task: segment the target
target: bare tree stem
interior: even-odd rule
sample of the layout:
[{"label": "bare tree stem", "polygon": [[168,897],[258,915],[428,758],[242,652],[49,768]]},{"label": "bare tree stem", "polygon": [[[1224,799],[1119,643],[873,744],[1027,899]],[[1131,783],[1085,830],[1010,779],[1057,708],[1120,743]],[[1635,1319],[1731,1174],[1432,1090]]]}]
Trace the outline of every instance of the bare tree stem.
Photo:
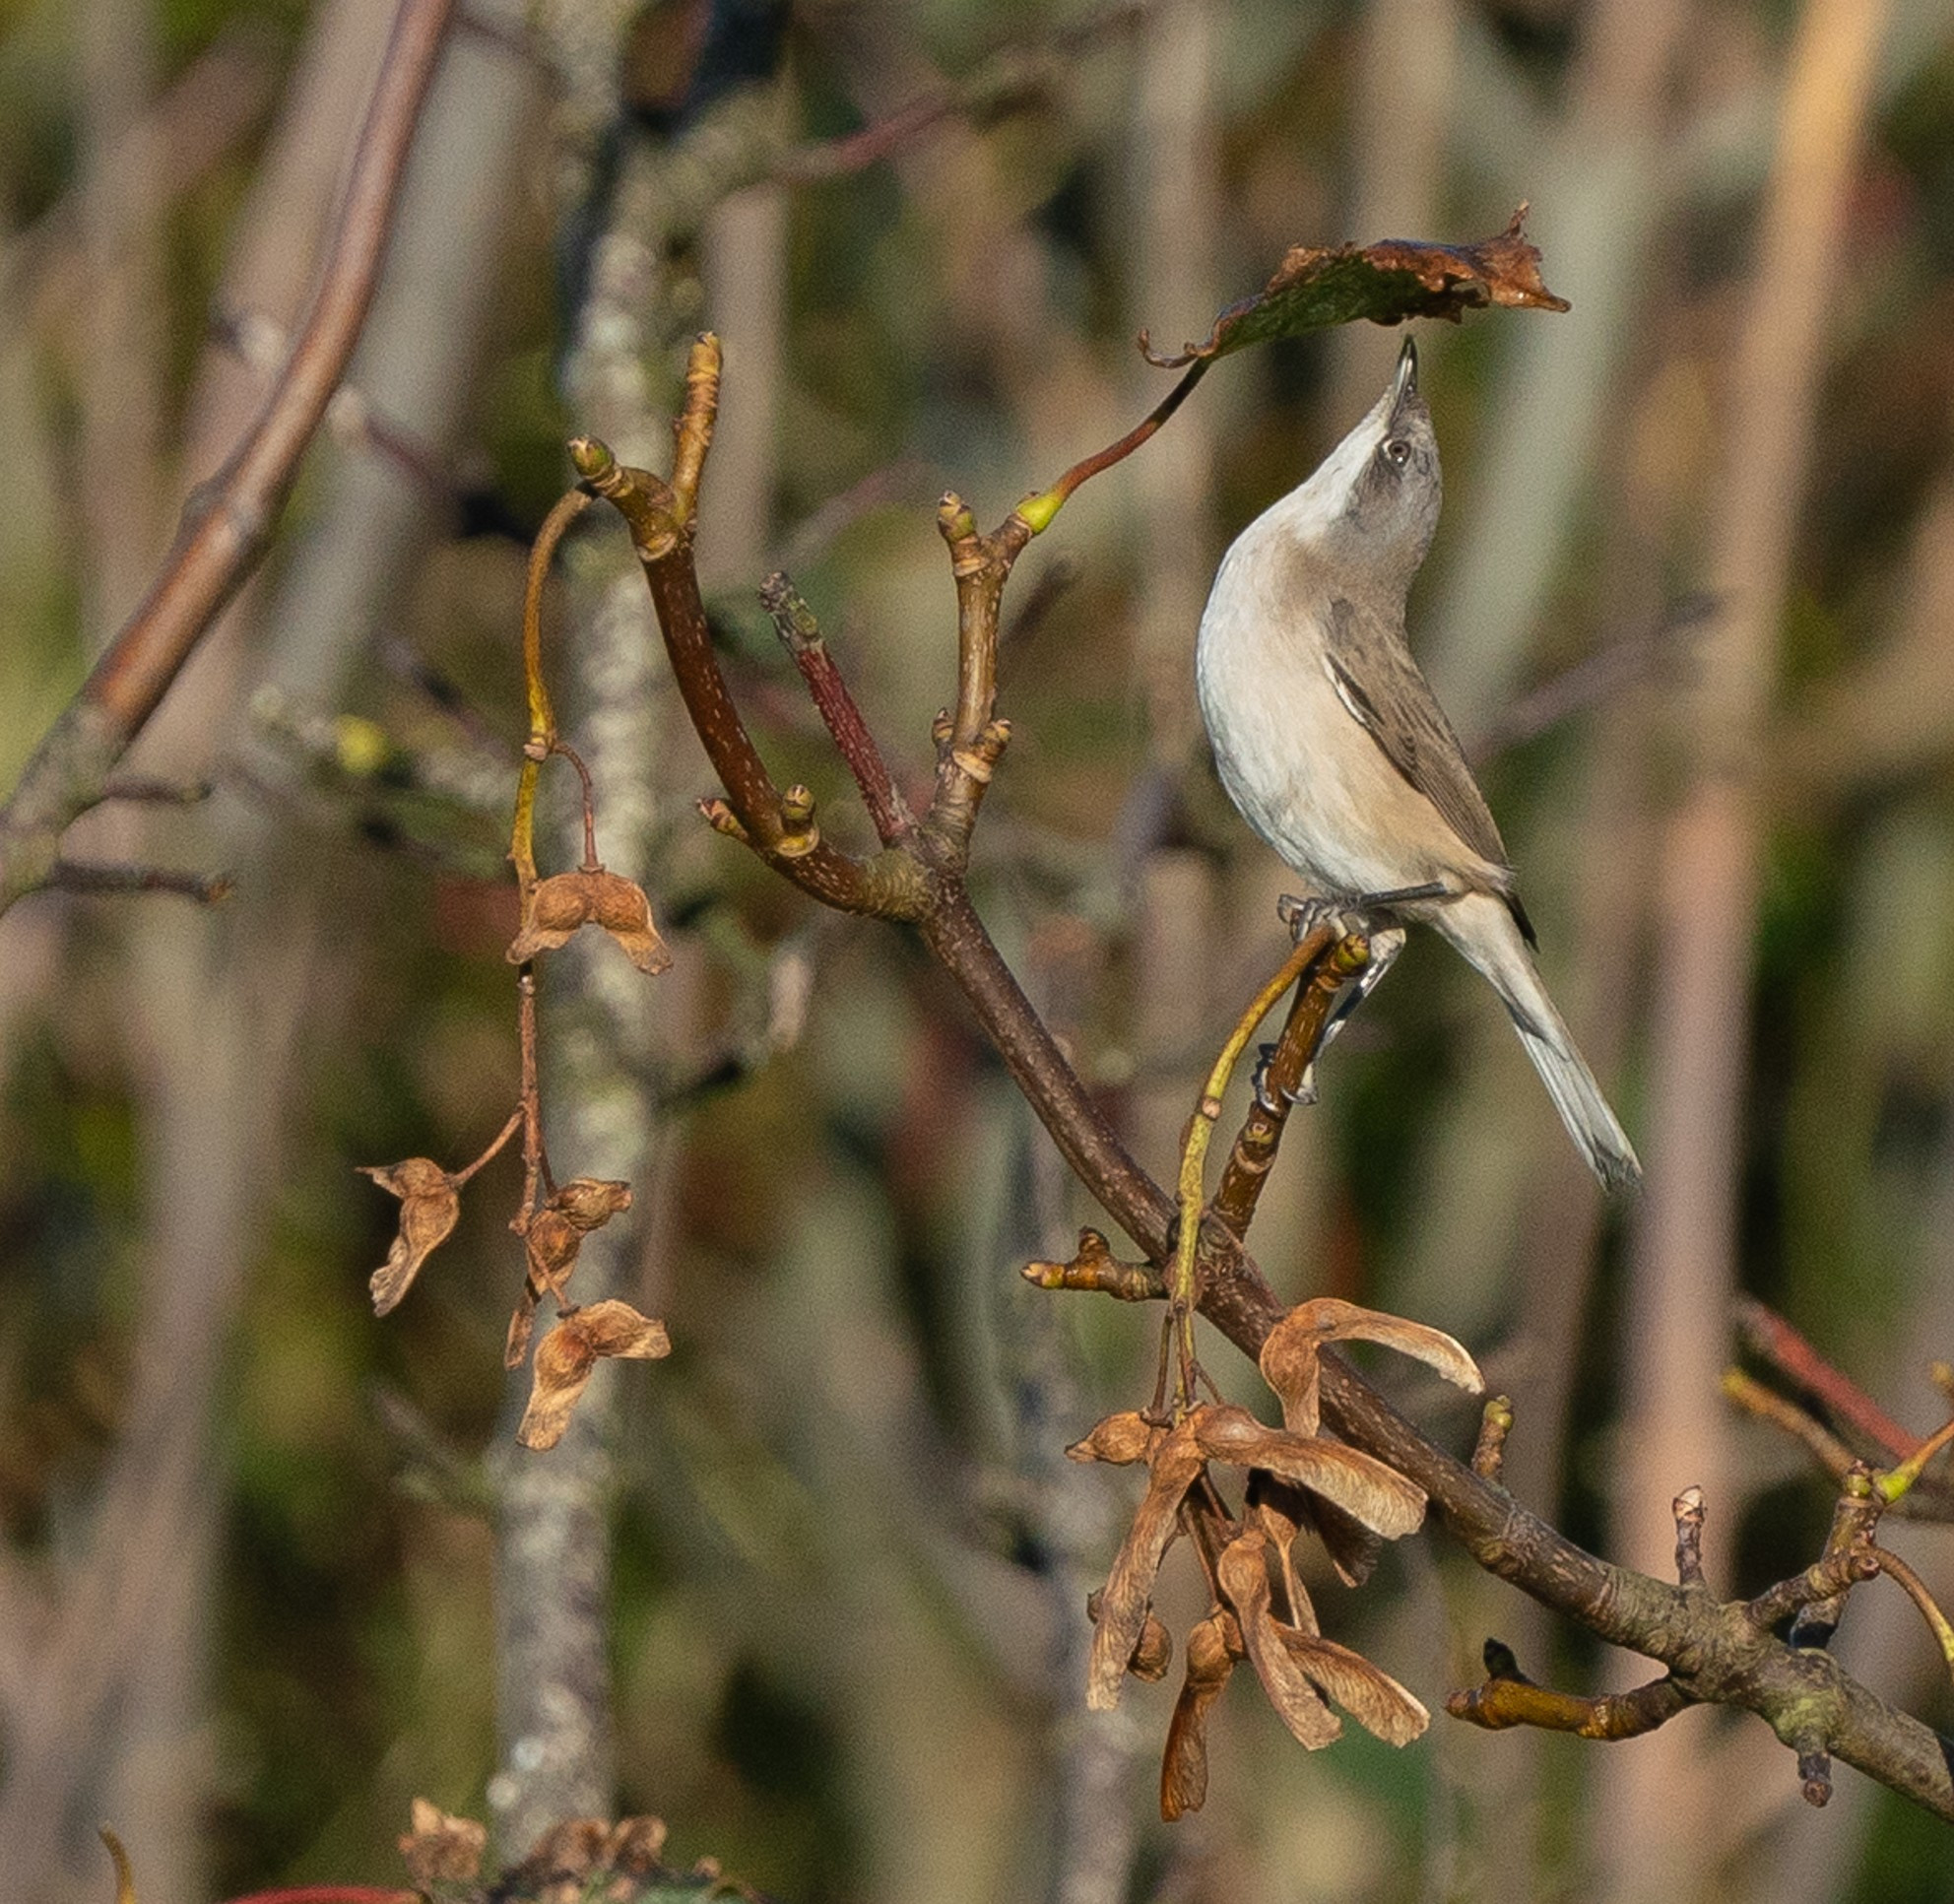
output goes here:
[{"label": "bare tree stem", "polygon": [[0,815],[0,911],[47,882],[68,822],[102,799],[111,769],[156,708],[175,675],[263,553],[303,454],[324,417],[371,306],[413,134],[433,74],[454,0],[403,0],[358,147],[341,216],[319,287],[285,369],[254,424],[220,471],[194,494],[177,540],[144,598],[37,749]]}]

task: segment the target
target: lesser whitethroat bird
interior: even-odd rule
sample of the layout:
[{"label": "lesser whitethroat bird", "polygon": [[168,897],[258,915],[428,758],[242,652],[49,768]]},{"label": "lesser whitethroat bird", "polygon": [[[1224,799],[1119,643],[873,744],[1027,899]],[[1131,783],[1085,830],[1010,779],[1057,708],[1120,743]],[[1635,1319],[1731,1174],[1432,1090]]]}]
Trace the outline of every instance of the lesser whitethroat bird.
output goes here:
[{"label": "lesser whitethroat bird", "polygon": [[1308,885],[1291,924],[1337,916],[1376,931],[1421,921],[1442,932],[1498,992],[1566,1127],[1603,1186],[1620,1189],[1640,1179],[1638,1159],[1542,983],[1506,848],[1453,730],[1410,651],[1405,634],[1405,598],[1435,535],[1442,491],[1437,439],[1417,383],[1417,352],[1407,339],[1390,388],[1312,476],[1250,524],[1224,557],[1202,619],[1197,645],[1198,694],[1222,783],[1247,821]]}]

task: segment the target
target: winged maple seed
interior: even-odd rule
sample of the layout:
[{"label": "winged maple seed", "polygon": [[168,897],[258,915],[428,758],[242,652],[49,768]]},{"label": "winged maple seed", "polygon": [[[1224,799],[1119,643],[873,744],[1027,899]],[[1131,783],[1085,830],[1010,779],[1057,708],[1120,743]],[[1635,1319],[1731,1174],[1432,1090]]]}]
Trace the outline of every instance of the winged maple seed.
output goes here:
[{"label": "winged maple seed", "polygon": [[622,1181],[578,1177],[558,1187],[543,1207],[531,1215],[524,1233],[528,1269],[525,1283],[512,1317],[505,1348],[505,1367],[518,1367],[528,1350],[537,1307],[546,1290],[562,1302],[584,1236],[632,1205],[630,1186]]},{"label": "winged maple seed", "polygon": [[575,1405],[587,1386],[600,1358],[659,1359],[670,1353],[670,1338],[662,1322],[646,1318],[622,1300],[607,1299],[582,1308],[566,1309],[540,1343],[535,1353],[531,1399],[516,1434],[520,1443],[536,1451],[554,1447],[565,1431]]},{"label": "winged maple seed", "polygon": [[[1100,1710],[1116,1705],[1124,1676],[1157,1677],[1168,1652],[1150,1602],[1159,1567],[1177,1533],[1188,1533],[1207,1578],[1213,1606],[1186,1636],[1184,1684],[1170,1724],[1162,1768],[1161,1806],[1168,1820],[1201,1806],[1207,1787],[1206,1716],[1237,1663],[1250,1661],[1270,1701],[1295,1738],[1311,1750],[1331,1743],[1343,1730],[1333,1703],[1378,1737],[1400,1746],[1427,1729],[1429,1712],[1408,1690],[1362,1656],[1324,1637],[1294,1561],[1294,1542],[1305,1528],[1320,1535],[1344,1581],[1355,1585],[1369,1572],[1380,1540],[1409,1534],[1422,1522],[1426,1496],[1416,1484],[1384,1464],[1320,1432],[1320,1355],[1325,1343],[1357,1339],[1379,1342],[1424,1361],[1464,1388],[1483,1387],[1476,1365],[1459,1343],[1435,1330],[1329,1297],[1299,1304],[1276,1325],[1262,1352],[1263,1372],[1282,1401],[1285,1425],[1274,1429],[1233,1404],[1200,1405],[1171,1425],[1132,1411],[1109,1415],[1067,1452],[1075,1460],[1147,1465],[1148,1485],[1103,1590],[1087,1606],[1095,1626],[1088,1670],[1087,1704]],[[1232,1518],[1208,1475],[1209,1462],[1238,1467],[1248,1475],[1241,1516]]]},{"label": "winged maple seed", "polygon": [[523,964],[542,952],[561,948],[584,925],[592,922],[611,935],[642,972],[655,976],[672,964],[671,953],[653,924],[646,895],[638,884],[599,867],[552,876],[537,883],[529,892],[520,931],[505,952],[510,963]]},{"label": "winged maple seed", "polygon": [[429,1253],[450,1235],[459,1219],[459,1179],[428,1158],[413,1157],[389,1166],[359,1166],[361,1172],[403,1201],[399,1228],[384,1265],[372,1274],[369,1284],[375,1315],[385,1316],[404,1298]]}]

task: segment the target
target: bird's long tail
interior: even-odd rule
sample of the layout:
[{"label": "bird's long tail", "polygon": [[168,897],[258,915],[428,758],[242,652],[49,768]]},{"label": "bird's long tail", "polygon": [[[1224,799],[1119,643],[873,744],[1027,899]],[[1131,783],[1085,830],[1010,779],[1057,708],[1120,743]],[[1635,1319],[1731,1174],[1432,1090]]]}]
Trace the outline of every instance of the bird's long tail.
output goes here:
[{"label": "bird's long tail", "polygon": [[1640,1161],[1544,987],[1531,952],[1504,900],[1475,892],[1434,909],[1431,919],[1498,991],[1520,1035],[1523,1046],[1544,1083],[1566,1127],[1600,1183],[1609,1191],[1630,1188],[1641,1181]]}]

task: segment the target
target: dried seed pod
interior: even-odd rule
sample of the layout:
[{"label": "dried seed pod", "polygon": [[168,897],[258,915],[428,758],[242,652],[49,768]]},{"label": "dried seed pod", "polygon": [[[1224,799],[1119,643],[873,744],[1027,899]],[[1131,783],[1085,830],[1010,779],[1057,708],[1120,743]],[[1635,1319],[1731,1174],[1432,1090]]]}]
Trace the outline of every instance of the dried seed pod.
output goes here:
[{"label": "dried seed pod", "polygon": [[383,1317],[398,1305],[418,1275],[428,1254],[452,1232],[459,1218],[459,1194],[455,1178],[430,1159],[417,1156],[391,1166],[359,1166],[361,1172],[402,1200],[400,1225],[385,1264],[370,1277],[369,1286],[375,1314]]},{"label": "dried seed pod", "polygon": [[1093,1637],[1088,1670],[1087,1705],[1104,1711],[1116,1706],[1125,1673],[1142,1632],[1158,1567],[1174,1535],[1180,1502],[1205,1466],[1191,1418],[1160,1437],[1149,1455],[1149,1485],[1112,1568],[1101,1600],[1101,1617]]},{"label": "dried seed pod", "polygon": [[1271,1612],[1267,1543],[1262,1534],[1250,1532],[1224,1549],[1217,1568],[1217,1582],[1239,1620],[1246,1649],[1269,1700],[1293,1737],[1308,1749],[1320,1749],[1341,1736],[1341,1724],[1289,1652]]},{"label": "dried seed pod", "polygon": [[1065,1449],[1068,1459],[1078,1462],[1096,1461],[1119,1465],[1128,1465],[1146,1458],[1151,1448],[1164,1431],[1148,1421],[1137,1412],[1127,1411],[1107,1416],[1095,1425],[1086,1436]]},{"label": "dried seed pod", "polygon": [[1237,1624],[1225,1610],[1217,1608],[1191,1628],[1184,1647],[1186,1666],[1183,1686],[1170,1723],[1161,1768],[1161,1816],[1169,1822],[1202,1807],[1207,1785],[1206,1713],[1227,1683],[1238,1660],[1245,1656]]},{"label": "dried seed pod", "polygon": [[652,921],[648,901],[642,887],[621,876],[599,868],[551,876],[531,887],[520,932],[505,952],[510,963],[522,964],[546,951],[558,949],[586,923],[594,923],[613,937],[641,971],[654,976],[671,966],[671,955]]},{"label": "dried seed pod", "polygon": [[534,1363],[532,1396],[516,1434],[519,1442],[537,1451],[554,1446],[562,1437],[574,1408],[601,1358],[659,1359],[670,1352],[670,1339],[663,1323],[645,1317],[621,1300],[610,1299],[565,1312],[538,1346]]},{"label": "dried seed pod", "polygon": [[1278,1626],[1277,1634],[1290,1657],[1307,1678],[1373,1735],[1400,1748],[1419,1737],[1429,1727],[1430,1713],[1409,1691],[1363,1656],[1327,1638]]},{"label": "dried seed pod", "polygon": [[[1156,1682],[1164,1676],[1172,1662],[1173,1644],[1168,1629],[1148,1609],[1140,1635],[1127,1664],[1128,1674],[1149,1683]],[[1100,1618],[1104,1590],[1094,1590],[1087,1598],[1086,1609],[1088,1620],[1096,1625]]]},{"label": "dried seed pod", "polygon": [[1416,1484],[1379,1461],[1343,1444],[1270,1428],[1245,1410],[1228,1404],[1198,1409],[1190,1417],[1205,1455],[1239,1467],[1264,1469],[1283,1479],[1327,1497],[1378,1533],[1394,1539],[1414,1531],[1422,1522],[1426,1496]]},{"label": "dried seed pod", "polygon": [[1368,1340],[1428,1363],[1449,1381],[1475,1394],[1483,1391],[1483,1378],[1469,1353],[1452,1337],[1426,1326],[1327,1296],[1297,1304],[1274,1326],[1263,1346],[1259,1362],[1266,1380],[1282,1400],[1285,1425],[1292,1433],[1307,1436],[1317,1433],[1320,1420],[1320,1353],[1323,1344],[1340,1340]]},{"label": "dried seed pod", "polygon": [[585,1235],[631,1206],[632,1197],[628,1183],[578,1176],[559,1186],[543,1208],[532,1215],[524,1234],[528,1276],[512,1316],[505,1346],[505,1367],[519,1366],[528,1350],[537,1306],[546,1289],[561,1302]]}]

